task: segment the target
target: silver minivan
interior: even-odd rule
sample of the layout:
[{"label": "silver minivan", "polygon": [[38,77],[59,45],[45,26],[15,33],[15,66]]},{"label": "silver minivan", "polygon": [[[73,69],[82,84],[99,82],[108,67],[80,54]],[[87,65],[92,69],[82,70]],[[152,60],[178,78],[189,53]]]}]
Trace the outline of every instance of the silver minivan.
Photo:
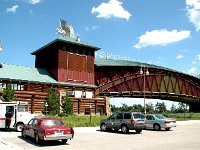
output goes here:
[{"label": "silver minivan", "polygon": [[138,133],[141,133],[142,131],[146,126],[146,119],[143,113],[139,112],[117,112],[119,113],[115,113],[108,118],[100,121],[100,127],[101,131],[105,131],[108,130],[112,131],[112,130],[116,131],[121,130],[123,134],[124,133],[128,133],[130,129],[131,130],[135,130],[137,134]]}]

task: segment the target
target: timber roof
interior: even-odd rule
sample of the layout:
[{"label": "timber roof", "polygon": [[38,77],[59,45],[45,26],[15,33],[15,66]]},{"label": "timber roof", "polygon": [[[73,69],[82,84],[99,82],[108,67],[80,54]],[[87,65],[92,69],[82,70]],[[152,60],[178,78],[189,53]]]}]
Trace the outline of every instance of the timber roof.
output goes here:
[{"label": "timber roof", "polygon": [[66,82],[57,82],[49,73],[46,69],[40,68],[36,68],[24,66],[15,65],[1,64],[0,65],[0,80],[18,81],[23,82],[36,83],[45,84],[49,84],[65,86],[83,87],[96,88],[96,86],[83,84],[78,84]]},{"label": "timber roof", "polygon": [[33,52],[30,54],[34,55],[38,52],[53,44],[54,43],[58,42],[62,42],[68,44],[73,44],[85,47],[94,49],[96,51],[100,49],[100,48],[97,47],[82,41],[79,41],[74,38],[70,37],[61,37],[59,38],[58,38],[47,44]]}]

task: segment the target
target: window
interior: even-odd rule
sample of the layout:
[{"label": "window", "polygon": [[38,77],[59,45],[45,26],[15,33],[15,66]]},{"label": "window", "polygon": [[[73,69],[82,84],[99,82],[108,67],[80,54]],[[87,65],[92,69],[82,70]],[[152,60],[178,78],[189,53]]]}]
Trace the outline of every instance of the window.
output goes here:
[{"label": "window", "polygon": [[98,107],[97,112],[99,115],[99,116],[102,115],[102,110],[103,109],[99,108]]},{"label": "window", "polygon": [[33,123],[33,119],[31,119],[28,123],[28,125],[32,125]]},{"label": "window", "polygon": [[34,126],[38,124],[38,120],[36,118],[33,122],[33,124]]},{"label": "window", "polygon": [[162,119],[166,119],[166,117],[162,115],[158,114],[154,116],[158,117],[156,118]]},{"label": "window", "polygon": [[110,117],[111,120],[115,120],[115,119],[117,115],[118,114],[114,114],[111,116]]},{"label": "window", "polygon": [[50,126],[59,125],[63,125],[63,123],[59,120],[43,120],[42,122],[42,126]]},{"label": "window", "polygon": [[139,113],[140,114],[133,114],[134,118],[137,119],[139,118],[144,119],[146,117],[144,115]]},{"label": "window", "polygon": [[123,119],[123,115],[124,114],[120,113],[118,114],[116,119]]},{"label": "window", "polygon": [[131,114],[129,113],[125,113],[124,115],[124,119],[131,119]]},{"label": "window", "polygon": [[147,118],[146,116],[147,120],[154,120],[154,117],[152,116],[147,116]]},{"label": "window", "polygon": [[90,113],[90,108],[85,108],[85,115],[89,115]]}]

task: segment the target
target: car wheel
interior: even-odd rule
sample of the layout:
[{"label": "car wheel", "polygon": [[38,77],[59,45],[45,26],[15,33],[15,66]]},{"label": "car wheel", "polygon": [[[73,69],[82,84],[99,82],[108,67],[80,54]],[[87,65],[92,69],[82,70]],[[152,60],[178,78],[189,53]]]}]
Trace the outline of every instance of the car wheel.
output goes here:
[{"label": "car wheel", "polygon": [[101,131],[106,131],[106,126],[103,122],[103,125],[102,123],[100,127]]},{"label": "car wheel", "polygon": [[63,144],[67,142],[69,140],[67,139],[62,139],[61,141]]},{"label": "car wheel", "polygon": [[35,142],[38,144],[42,143],[41,142],[41,141],[38,135],[36,133],[35,135]]},{"label": "car wheel", "polygon": [[19,132],[21,132],[23,128],[24,124],[22,123],[18,123],[16,126],[16,130]]},{"label": "car wheel", "polygon": [[172,128],[168,127],[170,128],[165,128],[166,131],[168,131]]},{"label": "car wheel", "polygon": [[138,132],[138,134],[142,132],[142,130],[141,129],[136,129],[138,130],[135,130],[137,134]]},{"label": "car wheel", "polygon": [[122,125],[121,129],[122,133],[128,133],[129,131],[128,127],[126,125]]},{"label": "car wheel", "polygon": [[153,130],[159,131],[161,128],[159,124],[154,124],[153,128],[155,129]]},{"label": "car wheel", "polygon": [[23,138],[27,138],[25,137],[27,136],[25,130],[22,130],[21,134]]}]

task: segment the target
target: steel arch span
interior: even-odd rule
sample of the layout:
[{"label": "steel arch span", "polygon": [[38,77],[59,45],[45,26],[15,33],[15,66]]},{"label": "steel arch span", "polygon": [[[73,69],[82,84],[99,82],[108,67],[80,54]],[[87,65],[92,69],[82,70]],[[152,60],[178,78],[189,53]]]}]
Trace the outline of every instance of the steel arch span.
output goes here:
[{"label": "steel arch span", "polygon": [[[121,60],[103,59],[95,60],[95,82],[98,87],[95,94],[100,96],[121,97],[126,97],[141,98],[145,96],[147,98],[168,100],[186,103],[190,105],[190,111],[196,112],[200,110],[200,79],[196,77],[174,70],[163,67],[147,64],[137,62]],[[140,74],[141,69],[147,69],[143,71],[148,70],[149,74]]]}]

